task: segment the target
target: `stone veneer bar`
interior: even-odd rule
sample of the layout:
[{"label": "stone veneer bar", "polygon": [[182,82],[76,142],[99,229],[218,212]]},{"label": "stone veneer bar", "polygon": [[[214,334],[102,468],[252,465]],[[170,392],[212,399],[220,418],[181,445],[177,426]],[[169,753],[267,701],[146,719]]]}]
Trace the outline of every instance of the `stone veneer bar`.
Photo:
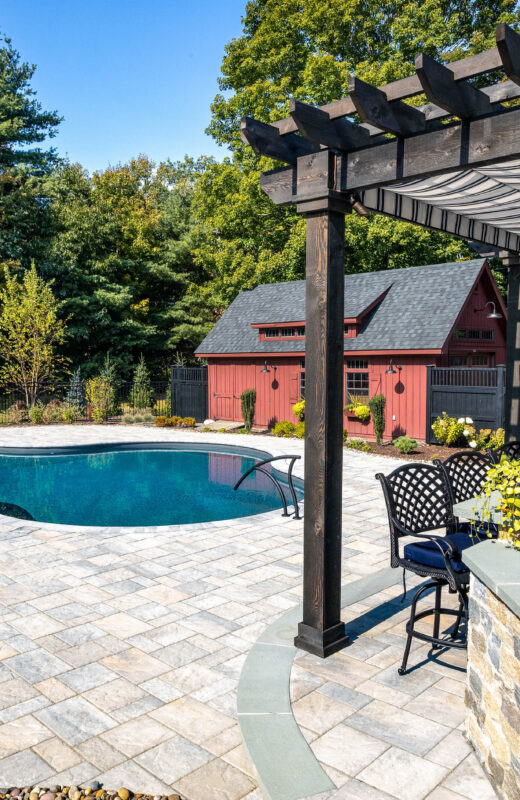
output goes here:
[{"label": "stone veneer bar", "polygon": [[520,796],[520,552],[500,541],[487,541],[465,552],[465,561],[472,570],[469,611],[468,666],[466,695],[467,701],[466,733],[501,800],[517,800]]}]

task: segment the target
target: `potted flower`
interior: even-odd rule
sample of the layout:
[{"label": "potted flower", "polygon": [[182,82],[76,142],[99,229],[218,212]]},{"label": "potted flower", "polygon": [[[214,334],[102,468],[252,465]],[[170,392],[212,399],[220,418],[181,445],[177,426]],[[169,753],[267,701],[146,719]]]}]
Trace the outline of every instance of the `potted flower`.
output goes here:
[{"label": "potted flower", "polygon": [[351,397],[350,396],[351,402],[346,407],[347,415],[351,418],[353,418],[365,424],[370,418],[370,408],[361,399]]},{"label": "potted flower", "polygon": [[[488,499],[483,511],[483,516],[489,520],[491,516],[491,496],[495,492],[493,504],[502,515],[502,521],[499,525],[499,538],[520,549],[520,461],[510,459],[503,454],[499,463],[488,470],[486,480],[483,486],[483,493]],[[496,499],[498,495],[498,503]]]}]

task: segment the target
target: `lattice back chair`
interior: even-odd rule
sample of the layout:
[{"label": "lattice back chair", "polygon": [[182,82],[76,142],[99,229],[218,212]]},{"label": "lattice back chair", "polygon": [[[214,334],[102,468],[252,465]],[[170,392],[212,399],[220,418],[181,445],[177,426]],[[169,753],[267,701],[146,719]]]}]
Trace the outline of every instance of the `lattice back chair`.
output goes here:
[{"label": "lattice back chair", "polygon": [[[457,640],[461,620],[463,616],[467,618],[467,592],[469,580],[469,571],[461,558],[461,551],[479,541],[479,537],[457,531],[457,521],[453,514],[452,494],[443,469],[437,464],[415,463],[401,466],[386,476],[380,473],[376,475],[382,486],[388,514],[390,534],[391,567],[400,567],[422,577],[431,578],[428,582],[420,586],[413,598],[410,617],[406,627],[408,637],[399,674],[405,675],[412,638],[430,642],[433,647],[466,647],[466,641]],[[444,586],[459,597],[459,609],[441,608],[441,593]],[[431,588],[435,589],[435,608],[417,612],[417,603],[421,596]],[[440,619],[443,614],[457,617],[450,638],[440,638]],[[430,615],[434,616],[433,635],[425,634],[415,629],[416,622]],[[405,537],[409,543],[400,548]]]},{"label": "lattice back chair", "polygon": [[[484,453],[472,451],[460,451],[450,456],[442,462],[435,458],[433,464],[438,465],[443,470],[451,492],[453,503],[459,503],[473,498],[482,493],[483,486],[486,479],[488,470],[495,464],[493,458],[488,452]],[[457,519],[457,527],[458,531],[469,533],[479,532],[489,534],[495,538],[498,533],[498,528],[494,523],[486,522],[475,523],[467,522],[460,523]]]},{"label": "lattice back chair", "polygon": [[508,442],[493,450],[487,450],[487,452],[494,461],[495,463],[499,463],[501,456],[504,454],[512,460],[520,460],[520,442],[516,441]]}]

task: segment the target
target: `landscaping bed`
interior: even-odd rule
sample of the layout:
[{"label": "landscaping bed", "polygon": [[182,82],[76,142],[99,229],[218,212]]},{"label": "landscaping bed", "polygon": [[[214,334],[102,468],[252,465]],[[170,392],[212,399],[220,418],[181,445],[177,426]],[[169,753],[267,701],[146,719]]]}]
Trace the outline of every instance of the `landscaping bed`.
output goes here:
[{"label": "landscaping bed", "polygon": [[93,781],[86,787],[53,785],[49,787],[39,786],[0,788],[0,800],[36,800],[183,800],[176,792],[169,795],[158,795],[134,793],[123,787],[117,790],[108,790],[103,788],[99,782]]}]

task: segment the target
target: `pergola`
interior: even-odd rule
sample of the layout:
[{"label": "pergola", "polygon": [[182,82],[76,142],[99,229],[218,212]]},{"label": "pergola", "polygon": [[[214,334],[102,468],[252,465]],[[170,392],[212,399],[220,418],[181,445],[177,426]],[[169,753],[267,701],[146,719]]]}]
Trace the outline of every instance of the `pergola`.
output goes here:
[{"label": "pergola", "polygon": [[[242,137],[257,153],[291,165],[261,174],[261,187],[277,205],[294,205],[307,219],[306,282],[306,419],[305,458],[304,583],[303,618],[294,644],[323,658],[349,644],[340,615],[343,386],[344,219],[346,213],[379,213],[477,242],[500,253],[509,269],[506,386],[506,436],[520,440],[520,107],[506,107],[503,103],[520,97],[520,36],[504,23],[496,28],[496,48],[444,65],[422,53],[415,58],[415,74],[378,88],[352,77],[348,97],[318,108],[292,99],[289,118],[266,124],[247,117],[242,122]],[[498,82],[477,89],[469,79],[498,71]],[[402,100],[424,94],[428,104],[413,108]],[[356,113],[362,122],[357,124],[350,118]]]}]

